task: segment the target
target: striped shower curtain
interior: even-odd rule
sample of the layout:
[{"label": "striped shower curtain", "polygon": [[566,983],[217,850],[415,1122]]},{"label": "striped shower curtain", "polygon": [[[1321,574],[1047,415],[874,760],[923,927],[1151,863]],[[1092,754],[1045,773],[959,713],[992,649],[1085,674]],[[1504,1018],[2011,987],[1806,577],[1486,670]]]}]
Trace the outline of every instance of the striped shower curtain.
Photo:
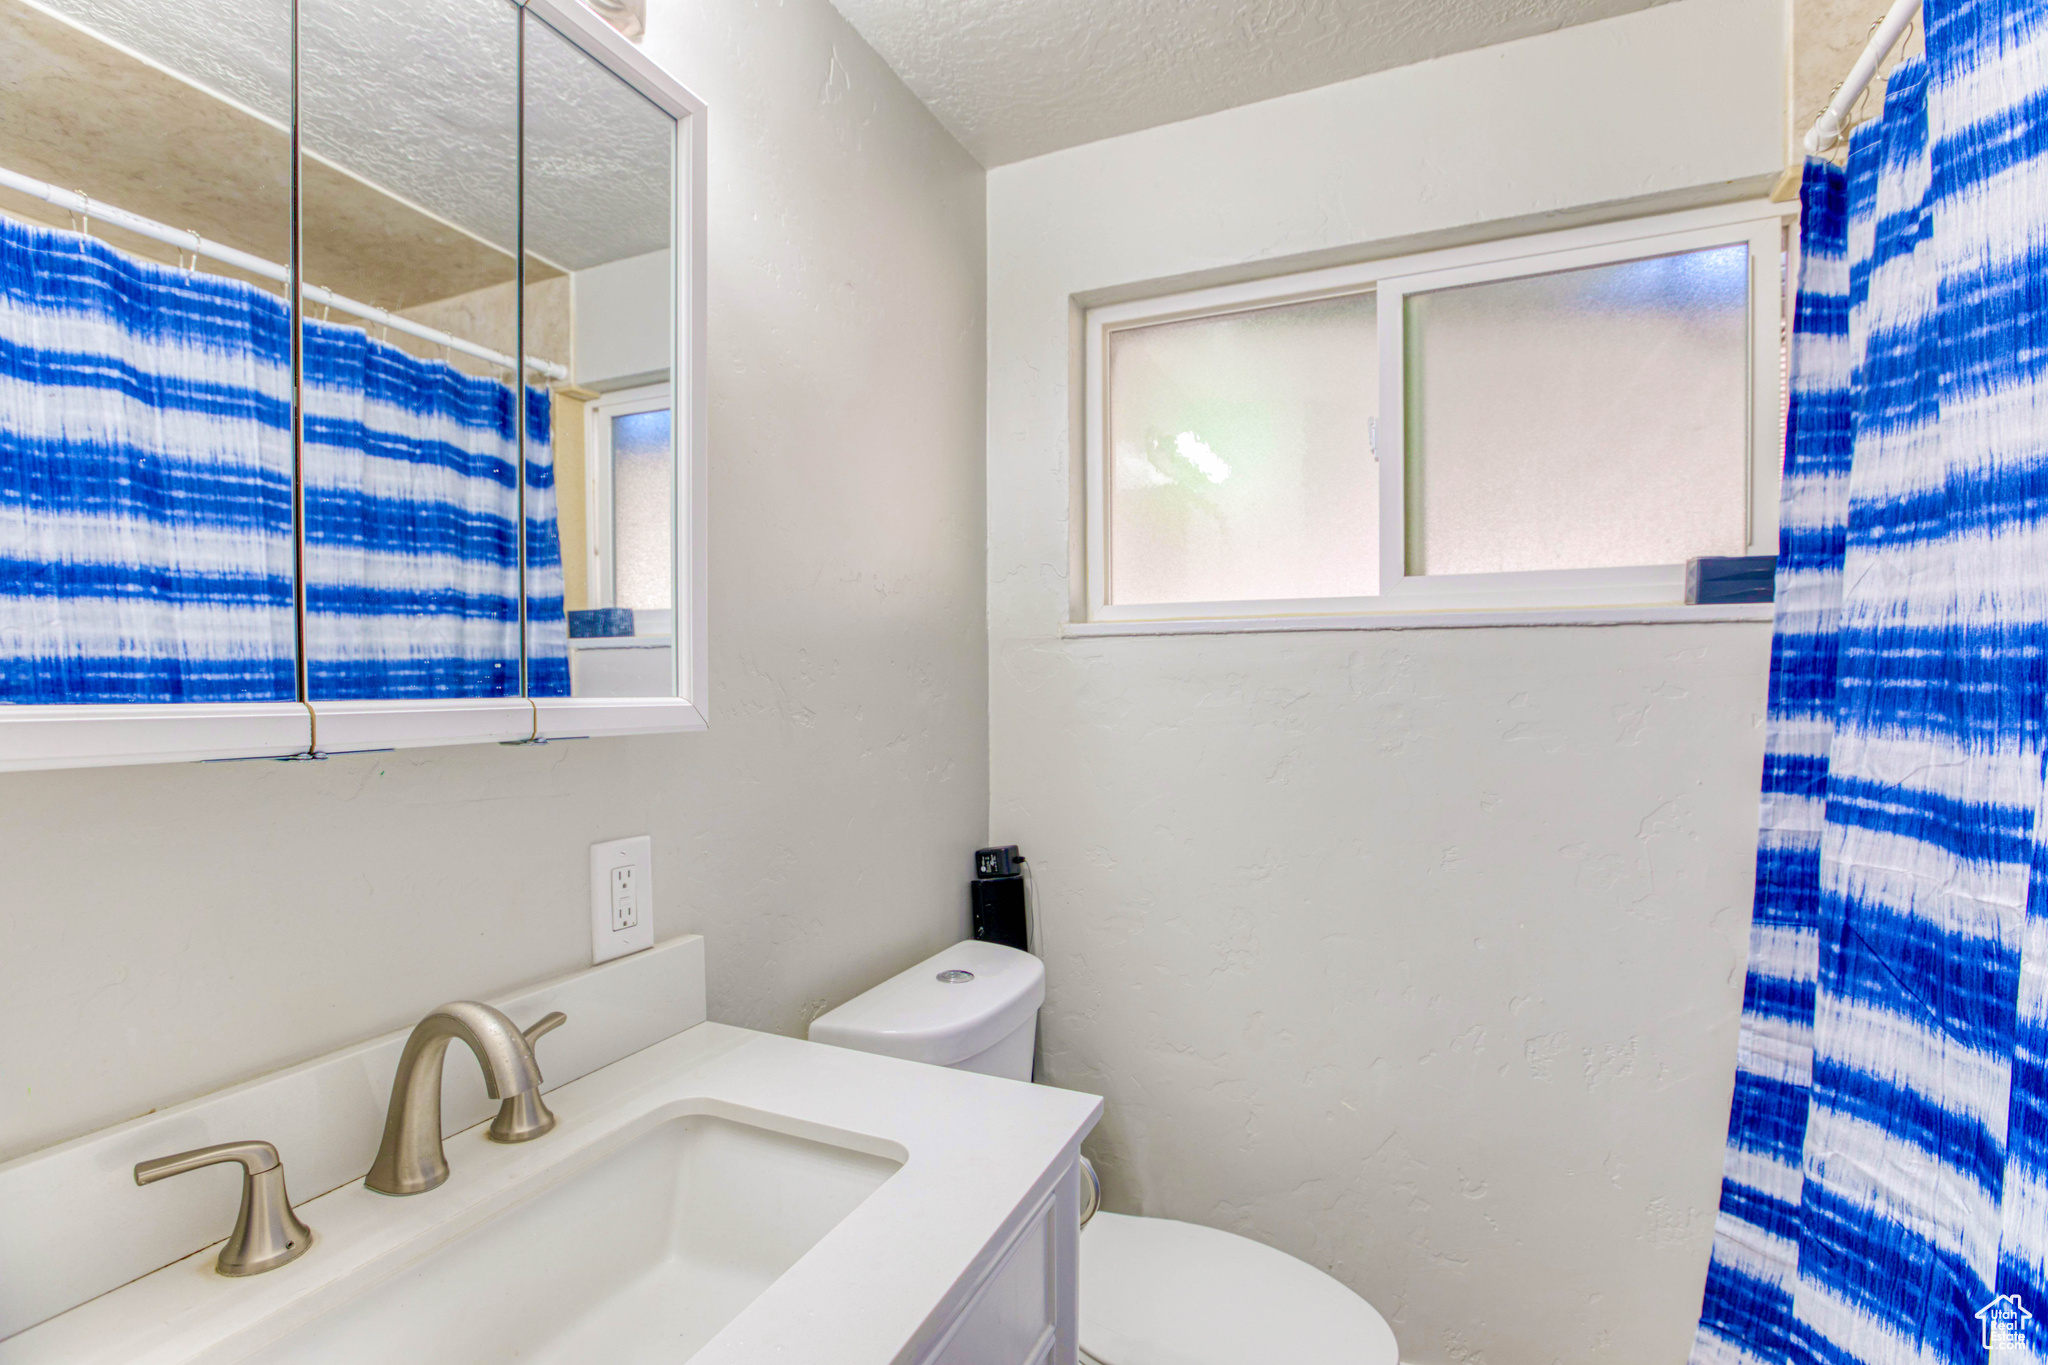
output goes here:
[{"label": "striped shower curtain", "polygon": [[[143,262],[88,237],[0,219],[0,703],[260,701],[294,698],[289,309],[279,297],[242,282]],[[308,694],[315,699],[509,696],[519,694],[516,402],[509,386],[406,354],[355,329],[309,321],[305,329]],[[565,695],[568,685],[547,392],[529,388],[527,491],[530,687],[535,695]]]},{"label": "striped shower curtain", "polygon": [[138,263],[93,240],[0,219],[0,703],[289,700],[295,694],[292,604],[289,313],[278,299],[237,282]]},{"label": "striped shower curtain", "polygon": [[[315,699],[518,696],[516,413],[514,392],[506,384],[463,374],[444,362],[417,358],[351,328],[308,320],[305,344],[309,696]],[[546,391],[528,389],[527,477],[530,685],[533,695],[567,694],[567,652]]]},{"label": "striped shower curtain", "polygon": [[1693,1362],[2012,1362],[2048,1360],[2048,844],[2043,820],[2044,696],[2048,686],[2048,13],[2037,3],[1927,0],[1927,53],[1894,72],[1880,118],[1853,137],[1846,173],[1818,161],[1807,165],[1755,910],[1721,1201]]}]

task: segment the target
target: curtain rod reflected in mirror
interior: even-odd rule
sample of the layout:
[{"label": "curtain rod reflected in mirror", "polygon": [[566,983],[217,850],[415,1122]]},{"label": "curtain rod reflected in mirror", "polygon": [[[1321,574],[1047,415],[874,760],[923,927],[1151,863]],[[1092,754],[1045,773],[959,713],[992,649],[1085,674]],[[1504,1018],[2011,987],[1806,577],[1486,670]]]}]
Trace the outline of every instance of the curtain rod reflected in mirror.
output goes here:
[{"label": "curtain rod reflected in mirror", "polygon": [[[0,186],[41,200],[80,218],[88,232],[91,221],[97,218],[201,259],[219,262],[282,285],[290,282],[289,268],[211,241],[194,232],[181,231],[1,167]],[[387,330],[399,332],[506,370],[518,368],[512,356],[495,351],[382,309],[309,284],[302,291],[306,301],[374,323]],[[528,355],[526,367],[557,381],[569,380],[568,367]]]}]

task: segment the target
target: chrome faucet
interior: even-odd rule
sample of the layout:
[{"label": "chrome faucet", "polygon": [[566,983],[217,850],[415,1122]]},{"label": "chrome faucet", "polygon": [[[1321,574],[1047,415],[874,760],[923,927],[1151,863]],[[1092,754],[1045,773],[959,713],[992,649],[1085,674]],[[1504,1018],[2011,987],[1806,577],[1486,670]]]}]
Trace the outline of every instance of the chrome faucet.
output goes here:
[{"label": "chrome faucet", "polygon": [[546,1125],[494,1126],[489,1136],[497,1141],[524,1141],[541,1135],[553,1126],[553,1118],[537,1100],[542,1077],[527,1037],[499,1010],[477,1002],[462,1001],[444,1005],[429,1013],[412,1031],[399,1060],[380,1149],[365,1181],[367,1188],[391,1195],[412,1195],[436,1188],[450,1175],[442,1143],[442,1085],[445,1056],[449,1043],[457,1038],[467,1044],[482,1065],[489,1097],[508,1101],[531,1093],[538,1115],[546,1115]]}]

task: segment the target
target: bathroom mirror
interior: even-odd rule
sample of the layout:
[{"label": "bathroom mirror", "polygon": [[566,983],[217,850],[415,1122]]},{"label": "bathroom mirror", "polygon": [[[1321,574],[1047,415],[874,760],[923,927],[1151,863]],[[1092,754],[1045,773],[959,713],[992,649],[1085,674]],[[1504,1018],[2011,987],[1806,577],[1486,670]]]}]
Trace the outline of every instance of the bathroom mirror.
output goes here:
[{"label": "bathroom mirror", "polygon": [[[539,23],[529,32],[525,92],[528,353],[570,363],[575,383],[551,388],[546,417],[553,438],[552,485],[532,479],[528,503],[540,522],[529,541],[528,606],[533,694],[612,698],[675,695],[678,483],[673,405],[675,120],[559,34]],[[566,645],[566,673],[555,674],[556,640]]]},{"label": "bathroom mirror", "polygon": [[[303,358],[307,690],[310,699],[493,698],[520,694],[516,352],[519,209],[519,10],[505,0],[300,0],[300,133],[306,156],[301,223],[306,293]],[[334,294],[370,308],[335,310]],[[409,333],[398,319],[426,325]]]},{"label": "bathroom mirror", "polygon": [[10,96],[0,133],[0,248],[9,256],[0,337],[22,358],[0,394],[0,768],[202,757],[303,756],[414,744],[540,740],[703,726],[701,326],[702,104],[576,0],[192,0],[0,0],[0,51]]},{"label": "bathroom mirror", "polygon": [[137,0],[0,0],[0,256],[0,341],[9,360],[0,371],[0,705],[287,703],[296,697],[290,398],[291,0],[189,0],[172,24]]}]

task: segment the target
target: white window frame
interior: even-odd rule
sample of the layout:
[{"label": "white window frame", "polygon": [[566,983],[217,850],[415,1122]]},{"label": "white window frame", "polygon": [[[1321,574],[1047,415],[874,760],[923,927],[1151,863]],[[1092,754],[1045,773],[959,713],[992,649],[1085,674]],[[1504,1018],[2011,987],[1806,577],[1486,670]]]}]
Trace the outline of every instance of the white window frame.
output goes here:
[{"label": "white window frame", "polygon": [[708,726],[706,381],[706,104],[578,0],[522,0],[523,7],[677,120],[673,174],[675,239],[671,251],[671,380],[679,397],[674,403],[675,479],[674,689],[669,696],[639,698],[501,698],[176,704],[0,705],[0,772],[161,762],[269,758],[314,758],[353,752],[488,742],[520,744],[600,736],[702,730]]},{"label": "white window frame", "polygon": [[[1751,339],[1746,554],[1775,554],[1780,443],[1779,358],[1787,302],[1780,262],[1787,247],[1785,227],[1798,206],[1749,202],[1459,247],[1101,306],[1087,310],[1084,323],[1085,528],[1086,619],[1068,627],[1068,634],[1159,633],[1259,628],[1331,628],[1436,624],[1543,624],[1606,620],[1769,619],[1770,609],[1684,606],[1685,564],[1424,577],[1407,574],[1404,405],[1405,299],[1425,291],[1739,244],[1749,247]],[[1380,404],[1375,455],[1380,477],[1380,592],[1378,596],[1136,604],[1111,602],[1105,360],[1108,337],[1119,330],[1362,293],[1376,293],[1380,356]]]},{"label": "white window frame", "polygon": [[614,558],[615,513],[612,456],[612,420],[618,417],[672,409],[671,385],[663,383],[608,392],[586,404],[585,481],[589,584],[602,589],[591,593],[591,606],[608,608],[616,605]]}]

